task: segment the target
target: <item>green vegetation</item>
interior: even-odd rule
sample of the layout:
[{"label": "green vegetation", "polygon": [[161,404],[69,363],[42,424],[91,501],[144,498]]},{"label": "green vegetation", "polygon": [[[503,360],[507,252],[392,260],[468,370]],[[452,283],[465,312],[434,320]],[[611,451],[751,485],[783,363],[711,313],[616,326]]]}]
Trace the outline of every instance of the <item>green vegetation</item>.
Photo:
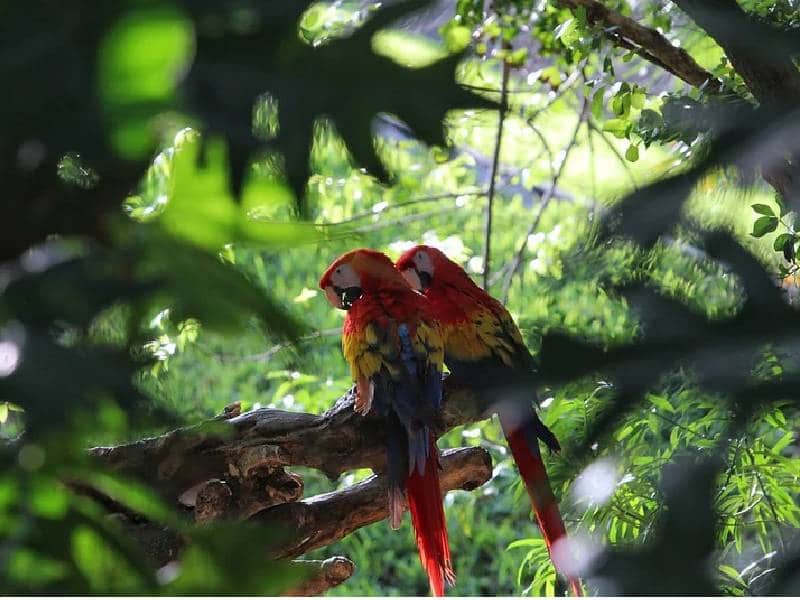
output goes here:
[{"label": "green vegetation", "polygon": [[[541,415],[566,450],[544,457],[570,533],[578,541],[589,593],[787,593],[796,589],[800,488],[797,332],[797,318],[765,280],[790,282],[797,268],[792,200],[753,176],[758,164],[738,159],[778,126],[797,127],[797,116],[769,106],[725,57],[725,45],[670,3],[603,3],[678,40],[718,82],[688,87],[607,34],[580,2],[478,2],[459,0],[438,26],[439,40],[397,28],[414,3],[373,11],[365,4],[280,3],[122,2],[99,12],[88,0],[68,9],[44,2],[0,8],[12,45],[0,68],[4,81],[19,80],[15,98],[0,99],[0,147],[10,203],[0,257],[0,457],[0,578],[4,590],[22,593],[279,593],[300,580],[302,570],[264,558],[275,533],[239,523],[197,528],[169,498],[89,460],[84,448],[130,440],[213,417],[230,404],[322,413],[351,385],[339,346],[342,315],[330,309],[316,285],[331,259],[356,245],[381,249],[393,257],[419,241],[439,246],[480,281],[487,269],[489,290],[506,303],[542,364]],[[473,492],[450,492],[445,500],[460,595],[551,595],[562,592],[495,419],[448,431],[439,447],[482,445],[492,454],[494,478]],[[355,574],[328,595],[410,595],[427,593],[407,518],[399,533],[378,522],[306,557],[320,559],[342,554],[357,564]],[[154,571],[140,547],[107,515],[102,493],[146,519],[176,529],[192,540],[177,571]],[[741,2],[761,26],[797,32],[796,2]],[[316,470],[301,468],[306,496],[345,487],[371,474],[363,469],[332,483]],[[45,42],[41,56],[26,59],[25,44],[36,32]],[[491,254],[485,255],[486,205],[492,202]],[[501,120],[504,133],[497,166],[492,161]]]}]

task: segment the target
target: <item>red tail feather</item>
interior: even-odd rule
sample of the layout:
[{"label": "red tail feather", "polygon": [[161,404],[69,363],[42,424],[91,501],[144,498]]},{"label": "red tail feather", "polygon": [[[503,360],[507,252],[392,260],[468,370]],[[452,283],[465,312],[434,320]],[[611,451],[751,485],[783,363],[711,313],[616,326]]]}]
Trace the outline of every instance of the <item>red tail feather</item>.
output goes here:
[{"label": "red tail feather", "polygon": [[[518,428],[510,433],[506,432],[506,437],[519,470],[528,492],[536,518],[556,569],[562,574],[566,571],[561,563],[562,559],[553,555],[553,546],[560,538],[566,538],[566,531],[560,513],[556,499],[552,491],[540,454],[532,452],[523,428]],[[583,595],[581,584],[579,578],[569,577],[568,582],[573,595],[578,597]],[[534,444],[538,442],[534,437]],[[567,573],[572,570],[566,569]]]},{"label": "red tail feather", "polygon": [[451,585],[455,583],[455,576],[452,568],[445,516],[439,482],[438,451],[433,437],[424,475],[420,475],[416,470],[409,476],[406,483],[407,497],[421,562],[427,573],[433,595],[442,597],[445,583]]}]

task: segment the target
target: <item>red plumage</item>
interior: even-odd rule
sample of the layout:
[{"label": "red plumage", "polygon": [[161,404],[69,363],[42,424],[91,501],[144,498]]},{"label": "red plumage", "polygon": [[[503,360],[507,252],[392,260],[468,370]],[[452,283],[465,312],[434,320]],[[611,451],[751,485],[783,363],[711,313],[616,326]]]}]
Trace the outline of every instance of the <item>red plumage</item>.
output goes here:
[{"label": "red plumage", "polygon": [[362,414],[372,411],[385,419],[390,522],[393,528],[399,528],[406,496],[421,562],[427,574],[433,595],[443,595],[445,583],[453,584],[455,580],[452,565],[439,479],[438,447],[432,433],[436,416],[441,408],[441,384],[443,360],[442,341],[438,325],[422,296],[412,289],[384,254],[369,249],[359,249],[347,253],[331,264],[320,280],[320,285],[333,305],[347,310],[342,337],[344,355],[352,369],[356,387],[355,409]]},{"label": "red plumage", "polygon": [[452,567],[445,516],[443,508],[438,472],[439,468],[435,441],[431,436],[430,447],[432,459],[428,461],[423,475],[417,469],[409,475],[406,484],[409,508],[421,563],[427,574],[433,596],[443,596],[445,583],[454,586],[455,576]]},{"label": "red plumage", "polygon": [[[437,249],[421,245],[408,250],[396,263],[396,268],[420,286],[427,299],[434,317],[440,321],[444,338],[445,361],[453,376],[473,385],[504,394],[517,394],[520,387],[532,386],[536,366],[513,319],[503,305],[476,285],[462,268]],[[560,450],[556,438],[540,421],[532,406],[535,392],[532,388],[525,402],[499,402],[497,410],[504,433],[527,490],[539,526],[557,571],[566,576],[573,595],[582,596],[580,580],[572,575],[568,552],[554,551],[559,541],[566,539],[566,530],[541,457],[537,439],[542,439],[552,451]]]}]

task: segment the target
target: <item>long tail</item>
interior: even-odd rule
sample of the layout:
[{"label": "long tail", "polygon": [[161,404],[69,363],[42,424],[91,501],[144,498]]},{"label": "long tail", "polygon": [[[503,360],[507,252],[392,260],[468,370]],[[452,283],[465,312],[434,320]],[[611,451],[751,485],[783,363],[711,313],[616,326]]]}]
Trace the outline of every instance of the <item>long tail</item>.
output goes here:
[{"label": "long tail", "polygon": [[430,437],[430,451],[422,475],[416,467],[406,481],[407,497],[421,562],[427,573],[433,595],[442,597],[445,583],[452,586],[455,582],[455,576],[452,567],[445,516],[439,481],[438,450],[434,439]]},{"label": "long tail", "polygon": [[[541,423],[531,407],[530,415],[519,422],[504,415],[500,415],[501,424],[513,456],[529,495],[536,518],[555,567],[563,575],[574,570],[565,568],[563,562],[570,559],[562,552],[553,553],[554,546],[558,540],[566,539],[566,530],[542,460],[538,442],[540,436],[552,450],[558,450],[558,444],[552,433]],[[573,596],[583,596],[582,586],[579,578],[567,576],[567,580]]]}]

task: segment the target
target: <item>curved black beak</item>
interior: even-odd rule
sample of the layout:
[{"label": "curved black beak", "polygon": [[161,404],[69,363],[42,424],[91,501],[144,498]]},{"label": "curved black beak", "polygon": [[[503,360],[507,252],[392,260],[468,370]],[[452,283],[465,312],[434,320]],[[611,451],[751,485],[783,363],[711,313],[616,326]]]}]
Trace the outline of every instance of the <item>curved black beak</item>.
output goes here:
[{"label": "curved black beak", "polygon": [[429,288],[432,282],[432,277],[430,273],[423,271],[421,271],[415,267],[415,270],[418,276],[421,285],[423,290]]},{"label": "curved black beak", "polygon": [[334,287],[334,292],[340,297],[343,310],[349,310],[357,299],[361,296],[363,292],[362,288],[356,286],[352,286],[347,288]]}]

